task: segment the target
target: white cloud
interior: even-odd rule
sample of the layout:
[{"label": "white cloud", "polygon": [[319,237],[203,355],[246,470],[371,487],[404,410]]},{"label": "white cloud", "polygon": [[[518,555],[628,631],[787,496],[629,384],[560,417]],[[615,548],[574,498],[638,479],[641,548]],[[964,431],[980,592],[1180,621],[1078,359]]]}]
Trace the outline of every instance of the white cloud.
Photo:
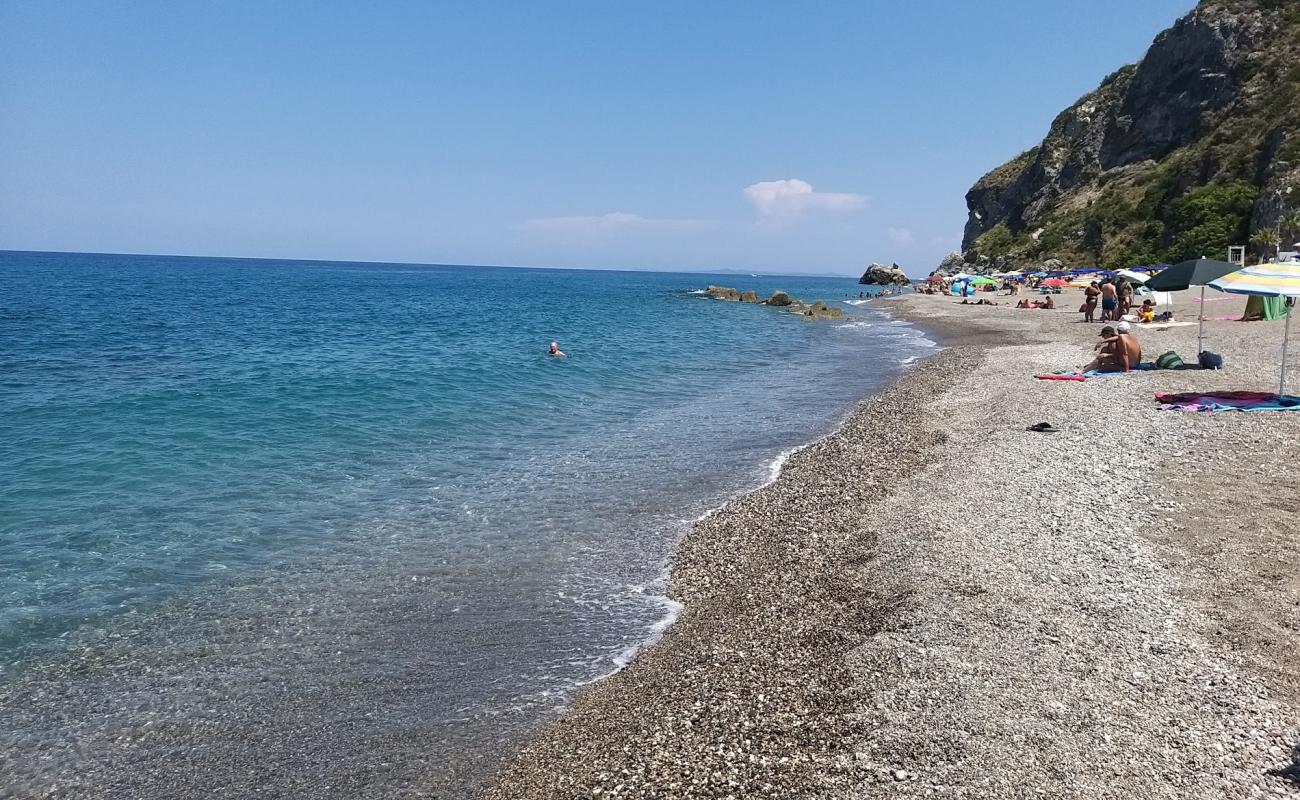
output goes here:
[{"label": "white cloud", "polygon": [[525,221],[519,228],[523,231],[552,237],[591,243],[607,241],[619,235],[632,232],[693,230],[710,227],[711,223],[701,220],[653,218],[626,212],[611,212],[600,215],[586,215],[536,218]]},{"label": "white cloud", "polygon": [[799,179],[785,179],[755,183],[742,190],[746,200],[754,206],[763,220],[770,222],[791,221],[812,212],[821,212],[838,215],[850,213],[864,208],[869,200],[867,196],[859,194],[816,191],[810,183]]},{"label": "white cloud", "polygon": [[901,248],[911,247],[915,242],[915,238],[911,230],[906,228],[889,227],[887,231],[887,235],[892,244]]}]

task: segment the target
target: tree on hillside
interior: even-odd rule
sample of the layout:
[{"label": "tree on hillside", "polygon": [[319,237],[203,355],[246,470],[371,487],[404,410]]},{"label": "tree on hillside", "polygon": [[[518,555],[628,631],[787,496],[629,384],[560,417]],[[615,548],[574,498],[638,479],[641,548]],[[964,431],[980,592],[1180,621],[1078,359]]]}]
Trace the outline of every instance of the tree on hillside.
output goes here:
[{"label": "tree on hillside", "polygon": [[1278,233],[1274,229],[1268,228],[1257,230],[1253,238],[1260,248],[1259,255],[1261,260],[1270,257],[1270,253],[1275,255],[1278,251],[1280,240]]},{"label": "tree on hillside", "polygon": [[1300,210],[1296,211],[1292,211],[1282,216],[1280,220],[1280,228],[1285,234],[1284,238],[1288,243],[1293,242],[1300,241]]}]

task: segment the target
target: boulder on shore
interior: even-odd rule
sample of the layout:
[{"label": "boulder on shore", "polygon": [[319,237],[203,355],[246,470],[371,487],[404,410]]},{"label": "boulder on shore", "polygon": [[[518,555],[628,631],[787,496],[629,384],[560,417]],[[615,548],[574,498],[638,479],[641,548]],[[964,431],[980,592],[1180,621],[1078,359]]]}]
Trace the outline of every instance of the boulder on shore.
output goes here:
[{"label": "boulder on shore", "polygon": [[808,304],[782,291],[777,291],[767,298],[760,298],[755,291],[741,291],[728,287],[708,285],[703,293],[710,298],[726,301],[761,304],[784,309],[786,312],[799,315],[807,320],[826,319],[841,319],[845,316],[843,310],[819,300]]},{"label": "boulder on shore", "polygon": [[868,267],[859,280],[858,284],[873,285],[909,285],[911,280],[897,263],[887,266],[873,262]]},{"label": "boulder on shore", "polygon": [[737,301],[741,299],[741,294],[733,288],[710,285],[706,287],[705,292],[709,297],[716,299],[732,301]]},{"label": "boulder on shore", "polygon": [[826,302],[818,300],[805,308],[802,312],[806,319],[836,319],[843,318],[843,312],[841,308],[827,306]]}]

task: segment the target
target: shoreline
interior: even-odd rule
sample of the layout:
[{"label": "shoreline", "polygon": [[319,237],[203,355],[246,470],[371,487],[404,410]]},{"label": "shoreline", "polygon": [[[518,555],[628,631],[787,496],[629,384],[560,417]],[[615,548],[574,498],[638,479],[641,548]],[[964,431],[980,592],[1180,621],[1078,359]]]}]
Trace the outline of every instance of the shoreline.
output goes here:
[{"label": "shoreline", "polygon": [[[880,470],[875,480],[852,486],[818,486],[802,505],[805,514],[816,515],[815,501],[829,491],[855,493],[864,504],[878,499],[889,482],[926,467],[929,437],[891,441],[890,427],[939,387],[960,361],[980,357],[991,344],[1012,341],[1003,332],[983,331],[974,343],[961,342],[962,331],[942,320],[929,320],[890,306],[889,315],[921,330],[936,345],[933,353],[918,358],[895,381],[860,399],[830,433],[788,451],[770,481],[733,497],[695,520],[671,559],[666,598],[680,607],[674,622],[621,669],[590,683],[561,714],[546,723],[482,794],[486,798],[568,797],[602,787],[605,794],[624,784],[615,796],[672,796],[673,792],[726,789],[740,796],[764,796],[772,790],[785,797],[845,756],[821,737],[816,757],[790,759],[785,753],[808,745],[803,717],[811,706],[819,709],[822,735],[834,728],[846,733],[855,726],[847,712],[832,723],[829,718],[837,704],[827,694],[832,680],[811,678],[820,666],[834,667],[825,648],[846,659],[855,642],[849,631],[862,619],[885,619],[891,599],[871,597],[868,602],[846,604],[844,591],[815,598],[819,609],[844,618],[839,634],[821,642],[820,632],[805,631],[815,641],[801,643],[800,670],[786,672],[784,699],[780,690],[759,694],[755,708],[739,702],[705,703],[696,692],[670,693],[670,685],[681,686],[682,671],[709,680],[713,697],[742,694],[759,655],[746,647],[717,648],[743,612],[753,633],[767,633],[779,643],[781,620],[816,616],[793,595],[819,592],[791,592],[780,566],[786,557],[822,566],[853,545],[844,538],[807,547],[780,532],[783,525],[764,510],[796,498],[823,470],[826,458],[875,430],[870,457],[857,452],[858,463],[875,462]],[[708,736],[753,741],[750,731],[761,727],[768,738],[753,763],[761,767],[744,779],[721,764],[687,764],[661,752],[636,789],[619,777],[628,775],[616,752],[658,750],[687,739],[720,716],[728,722]],[[746,590],[744,600],[734,597],[739,587],[761,583],[775,592],[774,578],[785,585],[785,602],[797,604],[799,613],[781,614]],[[758,520],[784,541],[762,541],[747,530]],[[670,776],[684,771],[708,776],[674,787]],[[639,718],[649,708],[666,724],[656,731]],[[769,668],[783,659],[779,648],[763,654]],[[761,717],[786,719],[774,728],[764,726]],[[720,574],[716,564],[729,563],[738,570]],[[619,732],[633,732],[632,741],[620,740]],[[811,688],[797,688],[801,681],[815,683]],[[806,585],[821,576],[805,575]]]},{"label": "shoreline", "polygon": [[[1214,640],[1211,609],[1185,559],[1189,543],[1154,530],[1145,513],[1113,515],[1127,507],[1163,510],[1172,457],[1206,447],[1217,418],[1154,411],[1149,393],[1266,375],[1268,358],[1241,358],[1239,373],[1170,373],[1066,385],[1029,379],[1033,371],[1075,365],[1096,331],[1061,315],[1018,313],[1007,307],[953,307],[942,299],[908,296],[887,301],[891,313],[920,327],[942,347],[883,390],[862,399],[837,429],[794,453],[775,482],[735,498],[694,525],[675,553],[667,596],[684,605],[676,623],[621,671],[591,686],[543,727],[483,793],[485,798],[634,797],[838,797],[934,795],[1104,797],[1265,796],[1285,789],[1266,769],[1287,767],[1289,746],[1299,743],[1300,677],[1296,647],[1276,644],[1267,654],[1234,652]],[[1134,432],[1123,452],[1079,466],[1075,453],[1105,430],[1101,418]],[[1285,627],[1287,602],[1300,601],[1300,585],[1273,587],[1273,618],[1217,620],[1222,628]],[[1149,347],[1188,349],[1186,327],[1145,332]],[[1039,416],[1074,423],[1051,438],[1022,431]],[[1071,513],[1080,481],[1108,497]],[[1292,427],[1291,415],[1247,415],[1239,425],[1257,433],[1271,416]],[[1237,328],[1229,332],[1267,340],[1267,328]],[[1194,528],[1166,515],[1155,528]],[[1249,561],[1239,558],[1232,567],[1254,579]],[[1300,568],[1300,546],[1285,556]]]},{"label": "shoreline", "polygon": [[[672,594],[673,570],[679,550],[684,542],[693,535],[697,526],[724,511],[739,499],[768,488],[780,480],[787,464],[793,456],[839,433],[866,401],[890,388],[913,371],[917,362],[923,363],[943,352],[946,347],[940,340],[954,337],[956,332],[937,326],[944,333],[938,333],[890,309],[887,313],[892,321],[905,321],[926,335],[923,339],[932,345],[933,351],[923,355],[912,355],[898,363],[906,369],[892,381],[870,392],[856,401],[831,430],[809,441],[783,449],[767,466],[768,478],[759,484],[736,492],[718,505],[706,510],[688,523],[687,531],[676,544],[658,579],[652,584],[664,589],[655,596],[668,610],[666,614],[649,629],[649,635],[641,641],[630,646],[612,659],[615,665],[613,669],[573,684],[576,690],[583,691],[608,679],[627,669],[641,653],[655,646],[678,621],[685,605]],[[539,733],[545,731],[551,720],[545,720],[540,729],[524,740],[525,749]],[[561,716],[567,712],[567,704],[560,712]]]},{"label": "shoreline", "polygon": [[[576,689],[581,690],[604,681],[628,668],[640,653],[655,645],[677,621],[685,605],[671,595],[673,564],[681,544],[692,535],[696,526],[723,511],[740,498],[765,489],[779,481],[786,465],[791,457],[840,432],[844,426],[866,401],[891,387],[914,369],[913,364],[927,361],[942,352],[946,346],[939,340],[956,336],[955,331],[947,330],[943,333],[936,333],[895,310],[887,312],[892,321],[906,321],[928,336],[922,338],[933,346],[933,353],[909,356],[898,363],[907,368],[895,379],[859,398],[834,426],[831,430],[807,442],[786,448],[779,452],[766,467],[769,476],[762,483],[736,492],[718,505],[708,509],[688,522],[687,531],[676,544],[659,577],[651,584],[665,590],[655,596],[668,610],[664,617],[651,626],[649,635],[641,641],[630,646],[612,659],[615,665],[613,669],[573,684]],[[861,304],[867,301],[858,300],[849,304]],[[548,722],[542,722],[544,730]]]}]

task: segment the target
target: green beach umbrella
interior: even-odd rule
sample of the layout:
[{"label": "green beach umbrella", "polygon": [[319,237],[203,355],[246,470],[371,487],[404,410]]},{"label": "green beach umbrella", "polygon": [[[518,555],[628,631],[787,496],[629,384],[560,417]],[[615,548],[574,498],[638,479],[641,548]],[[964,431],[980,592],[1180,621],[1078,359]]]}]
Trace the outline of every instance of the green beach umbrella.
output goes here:
[{"label": "green beach umbrella", "polygon": [[1224,276],[1242,269],[1243,267],[1227,262],[1203,258],[1185,261],[1161,271],[1146,282],[1146,287],[1154,291],[1168,292],[1185,290],[1192,286],[1201,286],[1201,306],[1198,312],[1198,357],[1203,348],[1203,332],[1205,285]]},{"label": "green beach umbrella", "polygon": [[1225,275],[1240,270],[1241,266],[1222,261],[1207,259],[1193,259],[1164,269],[1146,282],[1147,287],[1155,291],[1178,291],[1185,290],[1192,286],[1204,286]]},{"label": "green beach umbrella", "polygon": [[976,285],[996,285],[997,281],[985,276],[979,276],[974,278],[970,279],[969,283]]}]

